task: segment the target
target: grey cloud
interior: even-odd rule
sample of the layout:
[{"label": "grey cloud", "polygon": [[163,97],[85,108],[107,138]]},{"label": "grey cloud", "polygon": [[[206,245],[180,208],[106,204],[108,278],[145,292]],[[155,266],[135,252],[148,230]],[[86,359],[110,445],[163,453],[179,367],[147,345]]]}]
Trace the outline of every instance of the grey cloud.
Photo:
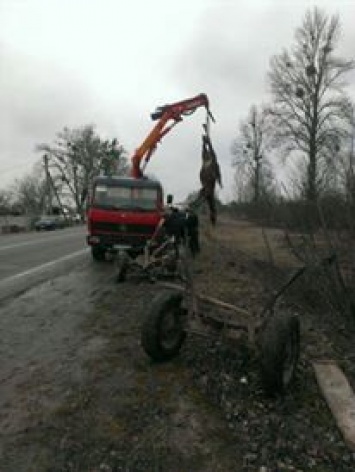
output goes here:
[{"label": "grey cloud", "polygon": [[1,115],[0,148],[0,160],[2,172],[0,182],[1,186],[5,185],[19,175],[21,168],[29,171],[38,157],[34,152],[35,145],[40,142],[53,141],[56,132],[66,126],[76,126],[92,121],[93,116],[90,96],[84,85],[74,77],[70,75],[69,71],[8,49],[3,46],[0,50],[0,62],[1,66],[0,83],[0,103]]},{"label": "grey cloud", "polygon": [[[57,132],[65,126],[74,127],[89,123],[97,124],[99,132],[117,137],[130,152],[137,148],[153,124],[148,117],[154,107],[170,101],[167,93],[176,92],[176,101],[204,92],[209,96],[217,122],[212,129],[212,136],[222,169],[225,185],[222,195],[226,198],[230,197],[233,178],[230,147],[238,129],[239,121],[247,115],[250,106],[267,100],[267,73],[271,56],[292,45],[295,29],[299,25],[309,2],[263,1],[239,1],[206,1],[190,37],[181,38],[180,50],[171,55],[166,51],[166,59],[159,69],[140,70],[137,57],[137,69],[130,64],[120,64],[128,76],[130,70],[135,79],[126,94],[122,91],[118,73],[117,81],[105,81],[105,53],[101,58],[102,77],[96,82],[90,81],[84,66],[74,73],[63,64],[48,63],[0,45],[0,109],[3,117],[0,135],[0,187],[16,176],[21,165],[29,169],[39,156],[33,152],[35,144],[45,141],[51,142]],[[189,117],[165,138],[148,168],[180,199],[199,185],[201,123],[204,117],[200,110],[193,117]],[[337,6],[344,26],[343,34],[340,40],[340,50],[352,55],[355,37],[349,8],[339,2]],[[354,75],[350,79],[355,96]],[[163,51],[165,46],[163,39],[158,45]],[[333,6],[334,2],[324,2],[325,6]],[[133,90],[135,84],[142,89]],[[154,79],[160,84],[154,86]]]}]

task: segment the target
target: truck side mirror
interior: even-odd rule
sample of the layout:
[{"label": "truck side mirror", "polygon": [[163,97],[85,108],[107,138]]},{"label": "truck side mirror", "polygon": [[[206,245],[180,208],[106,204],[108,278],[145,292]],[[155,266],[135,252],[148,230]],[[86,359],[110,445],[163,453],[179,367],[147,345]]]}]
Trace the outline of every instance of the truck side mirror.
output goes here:
[{"label": "truck side mirror", "polygon": [[173,203],[173,196],[172,194],[168,194],[167,197],[167,204],[170,205]]}]

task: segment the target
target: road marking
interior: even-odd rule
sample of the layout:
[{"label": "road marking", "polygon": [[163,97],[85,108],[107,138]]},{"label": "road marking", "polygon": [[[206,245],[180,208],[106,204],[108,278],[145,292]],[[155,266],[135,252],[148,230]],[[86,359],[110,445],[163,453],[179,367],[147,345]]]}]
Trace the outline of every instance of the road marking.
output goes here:
[{"label": "road marking", "polygon": [[54,266],[57,264],[84,254],[88,252],[89,248],[84,249],[80,250],[62,257],[58,259],[45,263],[28,270],[19,273],[2,280],[1,279],[0,285],[7,283],[12,282],[23,277],[37,273],[43,271],[43,270]]},{"label": "road marking", "polygon": [[[10,245],[6,246],[2,246],[0,247],[0,251],[8,250],[9,249],[13,249],[29,245],[38,244],[36,243],[46,242],[54,240],[63,239],[63,235],[56,237],[52,237],[44,239],[40,239],[33,241],[29,241]],[[82,236],[84,241],[84,234],[76,233],[72,233],[68,235],[66,232],[65,236],[68,237],[72,237],[80,235]]]}]

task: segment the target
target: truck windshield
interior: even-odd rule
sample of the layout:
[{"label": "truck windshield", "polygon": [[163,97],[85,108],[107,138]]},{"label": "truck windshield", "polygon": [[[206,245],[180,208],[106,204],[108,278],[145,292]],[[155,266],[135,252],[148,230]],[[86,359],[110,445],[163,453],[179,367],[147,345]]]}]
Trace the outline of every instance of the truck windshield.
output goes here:
[{"label": "truck windshield", "polygon": [[96,186],[94,193],[93,206],[99,208],[134,210],[140,210],[145,211],[154,210],[157,208],[158,196],[158,189],[156,188],[133,187],[113,186],[109,186],[100,184]]}]

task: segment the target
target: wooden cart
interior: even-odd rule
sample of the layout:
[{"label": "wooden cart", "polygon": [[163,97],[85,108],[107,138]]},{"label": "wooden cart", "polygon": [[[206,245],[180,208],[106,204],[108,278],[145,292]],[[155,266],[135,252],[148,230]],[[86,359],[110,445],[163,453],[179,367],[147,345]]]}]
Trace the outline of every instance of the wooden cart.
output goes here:
[{"label": "wooden cart", "polygon": [[[284,311],[280,312],[276,310],[276,303],[281,295],[305,272],[306,266],[301,267],[295,271],[283,285],[271,295],[268,301],[257,316],[245,309],[212,297],[196,293],[189,257],[185,257],[183,262],[185,277],[183,284],[160,282],[156,285],[161,289],[148,308],[144,322],[142,326],[141,343],[144,350],[154,361],[166,361],[177,355],[186,338],[186,333],[196,333],[203,336],[211,336],[217,339],[244,339],[246,344],[259,358],[261,377],[262,383],[266,393],[271,395],[284,393],[294,379],[300,354],[300,320],[297,314]],[[321,262],[330,264],[333,260],[333,255]]]}]

